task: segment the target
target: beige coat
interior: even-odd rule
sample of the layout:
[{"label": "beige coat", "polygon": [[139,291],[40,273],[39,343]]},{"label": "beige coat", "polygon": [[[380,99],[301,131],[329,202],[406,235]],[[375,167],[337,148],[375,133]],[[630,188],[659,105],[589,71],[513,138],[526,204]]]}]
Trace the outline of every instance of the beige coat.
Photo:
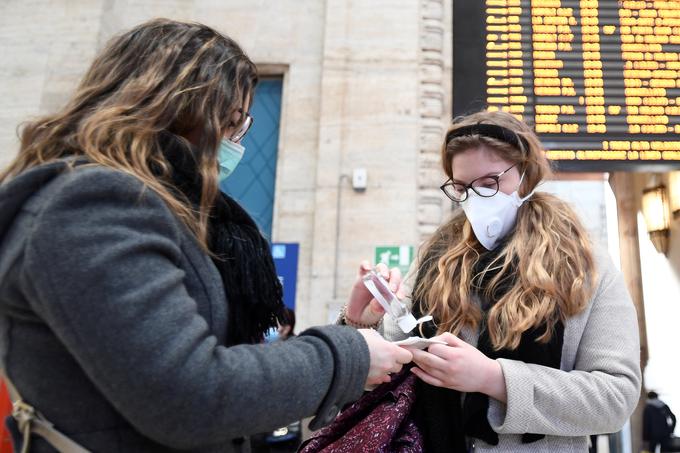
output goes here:
[{"label": "beige coat", "polygon": [[[504,359],[499,359],[505,378],[508,398],[506,405],[491,398],[488,417],[491,426],[499,435],[499,445],[492,446],[478,440],[475,445],[474,452],[553,453],[560,452],[587,452],[587,435],[619,432],[635,408],[639,398],[641,382],[639,333],[636,312],[621,276],[606,252],[596,252],[595,256],[598,275],[596,291],[587,308],[578,315],[566,320],[560,369]],[[381,329],[384,336],[392,341],[407,338],[389,316],[385,316]],[[534,443],[522,444],[520,435],[524,433],[546,434],[545,438]],[[476,345],[479,332],[461,332],[461,338],[471,344]],[[404,281],[408,293],[415,279],[414,265]]]}]

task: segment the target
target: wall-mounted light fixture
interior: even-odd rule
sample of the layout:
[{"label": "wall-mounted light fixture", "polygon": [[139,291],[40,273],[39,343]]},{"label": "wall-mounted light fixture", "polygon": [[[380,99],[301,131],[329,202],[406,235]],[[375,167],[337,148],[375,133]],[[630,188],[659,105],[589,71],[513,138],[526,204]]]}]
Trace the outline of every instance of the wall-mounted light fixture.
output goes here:
[{"label": "wall-mounted light fixture", "polygon": [[669,194],[670,204],[671,210],[673,214],[673,218],[676,219],[680,218],[680,171],[676,171],[669,174]]},{"label": "wall-mounted light fixture", "polygon": [[670,219],[667,192],[665,185],[661,184],[644,190],[642,197],[642,210],[645,220],[649,236],[657,251],[665,254],[668,252],[670,229]]}]

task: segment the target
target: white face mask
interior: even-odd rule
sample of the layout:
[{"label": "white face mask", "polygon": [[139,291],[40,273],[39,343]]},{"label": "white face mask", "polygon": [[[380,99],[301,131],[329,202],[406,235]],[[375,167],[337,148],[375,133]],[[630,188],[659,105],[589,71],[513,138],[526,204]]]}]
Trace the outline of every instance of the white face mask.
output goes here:
[{"label": "white face mask", "polygon": [[[518,210],[525,200],[533,196],[534,190],[523,198],[519,197],[517,190],[509,195],[501,191],[490,197],[483,197],[477,194],[474,190],[468,189],[468,198],[461,204],[467,218],[470,223],[479,242],[488,250],[493,250],[504,237],[511,231],[515,224]],[[483,187],[475,188],[482,193],[491,195],[495,190]]]}]

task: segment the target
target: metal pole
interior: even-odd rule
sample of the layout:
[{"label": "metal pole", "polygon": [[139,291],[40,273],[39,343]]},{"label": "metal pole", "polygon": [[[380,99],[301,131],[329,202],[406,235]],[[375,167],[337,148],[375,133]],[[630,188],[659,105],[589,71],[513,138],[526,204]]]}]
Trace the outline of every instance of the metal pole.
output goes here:
[{"label": "metal pole", "polygon": [[336,300],[338,296],[337,293],[338,286],[339,256],[339,248],[340,228],[341,208],[342,186],[342,181],[345,179],[349,179],[349,176],[345,174],[341,174],[338,179],[337,187],[336,206],[336,217],[335,240],[334,274],[333,287],[333,299]]}]

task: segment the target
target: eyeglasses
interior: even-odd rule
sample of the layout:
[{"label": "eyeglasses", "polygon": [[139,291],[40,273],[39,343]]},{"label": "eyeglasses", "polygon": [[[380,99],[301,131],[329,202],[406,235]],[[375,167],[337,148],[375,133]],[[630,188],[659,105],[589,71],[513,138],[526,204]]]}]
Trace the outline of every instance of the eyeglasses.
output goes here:
[{"label": "eyeglasses", "polygon": [[[468,189],[472,189],[477,194],[482,197],[491,197],[497,194],[499,190],[499,178],[518,164],[513,164],[512,166],[501,172],[496,175],[484,176],[471,181],[468,185],[451,181],[450,179],[444,184],[440,188],[448,198],[455,202],[464,202],[468,197]],[[491,189],[484,191],[480,191],[479,188]]]},{"label": "eyeglasses", "polygon": [[231,136],[230,140],[234,142],[238,142],[242,140],[244,136],[245,136],[252,126],[254,121],[253,117],[247,112],[244,112],[242,108],[238,110],[245,118],[242,122],[240,127],[236,133]]}]

